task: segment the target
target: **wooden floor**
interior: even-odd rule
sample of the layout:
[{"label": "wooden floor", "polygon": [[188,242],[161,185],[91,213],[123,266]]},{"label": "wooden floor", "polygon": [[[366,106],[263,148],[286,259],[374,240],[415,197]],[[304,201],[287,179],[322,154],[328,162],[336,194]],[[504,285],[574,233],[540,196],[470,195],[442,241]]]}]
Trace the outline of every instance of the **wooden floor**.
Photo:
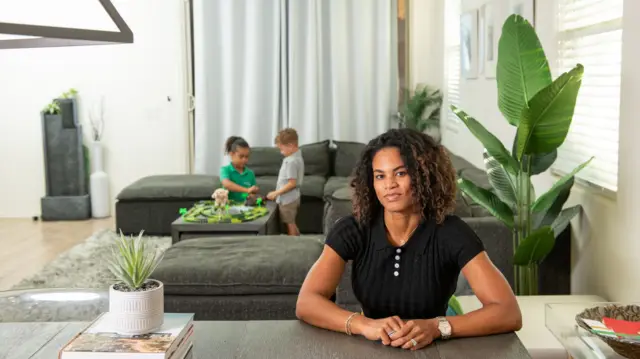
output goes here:
[{"label": "wooden floor", "polygon": [[81,221],[61,221],[51,222],[33,221],[29,219],[0,219],[0,291],[8,289],[24,278],[32,275],[41,269],[44,265],[75,245],[83,241],[97,231],[103,229],[114,228],[114,217],[105,219]]}]

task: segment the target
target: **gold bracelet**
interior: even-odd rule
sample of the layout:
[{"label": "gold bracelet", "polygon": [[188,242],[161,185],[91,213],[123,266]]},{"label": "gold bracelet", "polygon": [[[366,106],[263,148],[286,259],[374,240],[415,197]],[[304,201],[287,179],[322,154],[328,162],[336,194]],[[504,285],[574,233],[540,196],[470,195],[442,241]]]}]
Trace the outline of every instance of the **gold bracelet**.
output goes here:
[{"label": "gold bracelet", "polygon": [[347,334],[351,336],[352,335],[351,328],[351,322],[354,317],[361,313],[355,312],[348,317],[345,323],[345,330]]}]

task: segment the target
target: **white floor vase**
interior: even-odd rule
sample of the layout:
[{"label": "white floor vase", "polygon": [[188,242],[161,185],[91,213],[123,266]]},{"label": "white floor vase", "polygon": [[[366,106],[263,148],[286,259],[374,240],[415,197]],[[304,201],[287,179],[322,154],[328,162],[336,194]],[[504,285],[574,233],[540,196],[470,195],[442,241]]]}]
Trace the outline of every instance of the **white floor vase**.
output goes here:
[{"label": "white floor vase", "polygon": [[147,291],[129,292],[124,292],[116,290],[111,286],[109,292],[109,315],[116,332],[123,335],[137,335],[146,334],[158,329],[162,326],[164,318],[164,287],[162,282],[154,281],[159,283],[159,287]]},{"label": "white floor vase", "polygon": [[104,170],[103,155],[103,150],[101,142],[93,142],[93,151],[91,156],[91,160],[93,171],[90,177],[90,187],[91,209],[93,218],[104,218],[109,217],[111,204],[109,196],[109,178],[107,174]]}]

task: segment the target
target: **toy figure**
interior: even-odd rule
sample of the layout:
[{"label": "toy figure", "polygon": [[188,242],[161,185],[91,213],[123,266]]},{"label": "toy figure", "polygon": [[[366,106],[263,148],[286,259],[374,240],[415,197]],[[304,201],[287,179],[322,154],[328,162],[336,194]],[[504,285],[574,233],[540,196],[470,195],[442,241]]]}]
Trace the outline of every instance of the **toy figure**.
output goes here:
[{"label": "toy figure", "polygon": [[263,196],[257,195],[252,195],[254,196],[249,196],[245,201],[245,205],[248,206],[252,207],[253,206],[259,206],[264,203],[265,200]]},{"label": "toy figure", "polygon": [[212,199],[214,200],[214,207],[218,209],[221,209],[226,207],[228,203],[228,195],[229,191],[223,188],[218,188],[220,189],[216,189],[212,195]]}]

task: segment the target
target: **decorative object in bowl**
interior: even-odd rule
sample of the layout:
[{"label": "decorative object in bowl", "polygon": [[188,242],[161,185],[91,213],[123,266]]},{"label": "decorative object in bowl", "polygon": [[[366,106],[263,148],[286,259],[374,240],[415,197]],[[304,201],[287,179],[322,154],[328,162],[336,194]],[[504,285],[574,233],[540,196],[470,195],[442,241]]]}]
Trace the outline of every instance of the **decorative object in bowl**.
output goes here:
[{"label": "decorative object in bowl", "polygon": [[149,278],[163,257],[161,252],[146,246],[141,232],[137,238],[127,238],[121,233],[120,238],[115,243],[109,269],[114,274],[118,281],[110,286],[109,293],[109,317],[116,332],[123,335],[137,335],[146,334],[158,329],[162,326],[164,318],[164,287],[162,282]]},{"label": "decorative object in bowl", "polygon": [[[588,319],[603,322],[603,317],[607,317],[615,319],[636,322],[640,321],[640,305],[626,305],[610,304],[586,309],[580,313],[576,315],[575,320],[580,327],[590,332],[590,328],[580,319]],[[626,358],[633,359],[640,359],[640,343],[622,338],[615,338],[595,333],[594,334],[620,355]]]}]

